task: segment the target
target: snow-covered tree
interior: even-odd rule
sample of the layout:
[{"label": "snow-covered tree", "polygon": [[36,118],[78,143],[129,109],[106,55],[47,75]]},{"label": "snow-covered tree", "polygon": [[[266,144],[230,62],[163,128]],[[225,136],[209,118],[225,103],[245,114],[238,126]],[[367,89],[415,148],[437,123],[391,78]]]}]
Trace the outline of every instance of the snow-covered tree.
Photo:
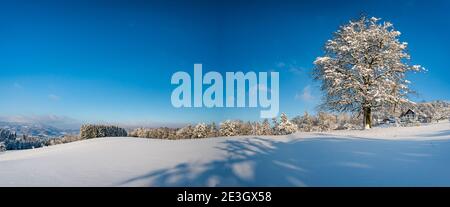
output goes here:
[{"label": "snow-covered tree", "polygon": [[298,130],[308,132],[312,131],[314,124],[314,117],[310,115],[309,114],[309,113],[305,111],[303,116],[298,116],[293,119],[292,122],[297,125],[298,129]]},{"label": "snow-covered tree", "polygon": [[238,123],[236,121],[226,120],[220,124],[220,131],[219,131],[221,136],[235,136],[239,135],[238,130]]},{"label": "snow-covered tree", "polygon": [[0,152],[5,151],[6,151],[6,146],[4,142],[0,142]]},{"label": "snow-covered tree", "polygon": [[176,132],[176,137],[181,139],[185,139],[192,138],[194,134],[193,135],[194,128],[190,125],[188,125],[180,129]]},{"label": "snow-covered tree", "polygon": [[262,129],[260,122],[259,124],[259,122],[255,122],[251,124],[252,128],[251,134],[254,135],[263,135],[262,132],[261,128]]},{"label": "snow-covered tree", "polygon": [[239,129],[238,131],[239,135],[252,135],[252,127],[253,129],[251,122],[244,122],[240,121],[239,124]]},{"label": "snow-covered tree", "polygon": [[214,121],[213,123],[209,125],[208,130],[208,137],[215,137],[219,136],[219,132],[215,123]]},{"label": "snow-covered tree", "polygon": [[279,125],[277,117],[273,117],[272,120],[273,125],[272,132],[273,135],[277,135],[279,134],[278,129],[278,125]]},{"label": "snow-covered tree", "polygon": [[362,17],[358,20],[349,22],[349,24],[343,25],[334,35],[333,39],[327,41],[325,48],[325,55],[315,59],[314,78],[322,83],[322,89],[325,93],[323,107],[329,110],[343,112],[343,111],[358,112],[363,114],[363,122],[365,128],[370,128],[372,125],[371,117],[372,111],[384,105],[394,107],[401,103],[408,102],[407,94],[411,92],[408,86],[409,82],[405,77],[405,73],[409,71],[420,71],[424,69],[419,65],[411,65],[407,63],[410,57],[406,50],[408,43],[399,41],[400,32],[394,29],[393,25],[389,22],[380,23],[378,18],[373,18]]},{"label": "snow-covered tree", "polygon": [[208,135],[208,126],[204,123],[200,123],[196,125],[193,130],[193,138],[206,138]]},{"label": "snow-covered tree", "polygon": [[262,135],[272,135],[273,133],[273,131],[272,130],[268,119],[264,119],[262,124],[261,125],[261,131]]},{"label": "snow-covered tree", "polygon": [[445,120],[450,118],[450,103],[445,101],[434,101],[430,102],[424,102],[418,103],[413,105],[409,104],[402,105],[400,108],[402,112],[409,110],[407,109],[411,109],[417,113],[420,119],[421,118],[422,118],[421,122],[437,122],[441,120]]},{"label": "snow-covered tree", "polygon": [[318,119],[317,119],[319,131],[325,131],[332,130],[337,128],[337,119],[334,115],[323,112],[319,112],[318,115]]},{"label": "snow-covered tree", "polygon": [[11,132],[10,130],[4,129],[0,129],[0,141],[13,140],[15,140],[17,137],[16,133]]},{"label": "snow-covered tree", "polygon": [[291,134],[297,131],[297,125],[289,121],[289,120],[286,114],[284,113],[282,113],[280,117],[280,121],[276,128],[277,134],[284,135]]}]

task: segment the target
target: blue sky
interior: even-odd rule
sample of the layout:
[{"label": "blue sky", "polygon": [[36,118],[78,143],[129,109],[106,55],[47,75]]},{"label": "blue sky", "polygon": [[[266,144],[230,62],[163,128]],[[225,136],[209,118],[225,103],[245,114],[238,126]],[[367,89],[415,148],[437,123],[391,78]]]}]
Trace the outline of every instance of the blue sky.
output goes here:
[{"label": "blue sky", "polygon": [[323,54],[323,45],[338,27],[363,13],[390,21],[402,32],[401,41],[409,42],[409,50],[414,64],[419,64],[430,70],[424,74],[411,74],[408,78],[413,82],[412,87],[419,92],[419,97],[411,97],[415,101],[440,99],[449,100],[449,71],[450,1],[268,1],[119,1],[115,0],[103,1],[72,0],[62,1],[14,1],[0,0],[0,95],[0,119],[52,119],[85,122],[108,122],[134,124],[144,123],[157,125],[230,119],[258,120],[260,109],[239,109],[173,108],[170,101],[170,95],[175,86],[170,84],[171,74],[181,70],[193,73],[193,63],[203,63],[203,72],[212,71],[280,71],[280,110],[292,116],[308,111],[313,112],[320,99],[319,85],[311,80],[310,73],[314,59]]}]

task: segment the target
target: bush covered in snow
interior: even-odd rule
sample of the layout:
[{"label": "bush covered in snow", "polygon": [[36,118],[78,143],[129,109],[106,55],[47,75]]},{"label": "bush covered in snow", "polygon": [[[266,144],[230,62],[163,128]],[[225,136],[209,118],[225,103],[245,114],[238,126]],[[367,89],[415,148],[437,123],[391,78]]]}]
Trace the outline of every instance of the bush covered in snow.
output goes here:
[{"label": "bush covered in snow", "polygon": [[127,136],[127,131],[124,129],[116,126],[108,125],[83,125],[80,130],[80,137],[83,139],[95,138],[104,137],[123,137]]}]

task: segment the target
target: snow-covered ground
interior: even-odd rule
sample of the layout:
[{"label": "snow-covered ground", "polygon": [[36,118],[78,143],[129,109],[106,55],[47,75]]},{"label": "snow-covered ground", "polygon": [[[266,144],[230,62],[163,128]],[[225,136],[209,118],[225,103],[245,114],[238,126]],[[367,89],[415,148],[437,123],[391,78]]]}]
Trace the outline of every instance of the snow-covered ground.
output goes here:
[{"label": "snow-covered ground", "polygon": [[299,133],[287,136],[274,136],[218,138],[173,141],[136,138],[99,138],[31,150],[0,152],[0,186],[450,186],[450,123],[445,122],[421,127],[389,128],[377,128],[365,131],[337,131],[326,133]]}]

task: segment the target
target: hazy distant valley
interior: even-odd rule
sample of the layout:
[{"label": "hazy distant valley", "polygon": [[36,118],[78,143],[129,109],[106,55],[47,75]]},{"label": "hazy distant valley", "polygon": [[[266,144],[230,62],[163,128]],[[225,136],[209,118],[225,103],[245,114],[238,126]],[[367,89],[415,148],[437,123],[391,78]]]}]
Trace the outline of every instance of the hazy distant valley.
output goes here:
[{"label": "hazy distant valley", "polygon": [[25,123],[11,122],[7,122],[1,121],[0,124],[0,128],[10,130],[8,131],[14,132],[18,135],[25,135],[34,137],[47,138],[62,137],[60,136],[76,134],[79,132],[79,129],[60,129],[49,125],[38,123]]}]

